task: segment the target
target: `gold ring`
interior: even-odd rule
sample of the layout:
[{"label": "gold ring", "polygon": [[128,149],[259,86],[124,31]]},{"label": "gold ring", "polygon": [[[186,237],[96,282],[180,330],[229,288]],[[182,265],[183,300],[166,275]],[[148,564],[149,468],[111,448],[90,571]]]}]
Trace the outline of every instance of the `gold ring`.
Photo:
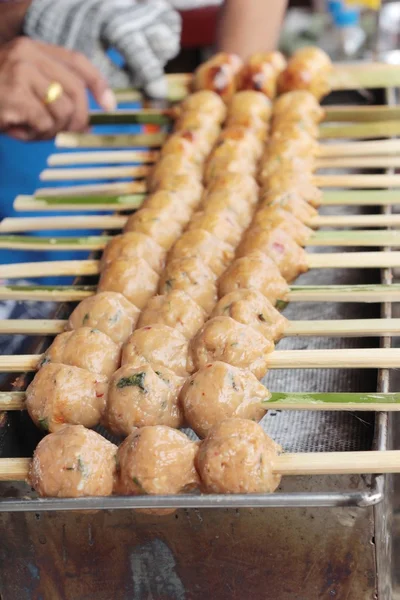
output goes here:
[{"label": "gold ring", "polygon": [[49,86],[46,93],[44,100],[45,105],[46,104],[51,104],[58,100],[62,95],[64,90],[61,84],[57,82],[52,82]]}]

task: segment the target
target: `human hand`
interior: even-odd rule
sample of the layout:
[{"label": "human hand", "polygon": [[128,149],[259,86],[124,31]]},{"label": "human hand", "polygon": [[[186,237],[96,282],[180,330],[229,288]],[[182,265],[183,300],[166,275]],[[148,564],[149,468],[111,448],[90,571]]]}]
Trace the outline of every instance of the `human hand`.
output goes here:
[{"label": "human hand", "polygon": [[[102,107],[107,110],[115,109],[115,99],[105,80],[83,55],[71,51],[21,37],[0,47],[0,130],[20,140],[50,139],[59,131],[84,131],[88,124],[88,108],[86,90],[88,88]],[[59,84],[58,88],[59,92],[53,100],[47,98],[51,84]]]},{"label": "human hand", "polygon": [[[113,87],[143,86],[150,95],[163,96],[166,92],[164,73],[164,65],[179,52],[180,43],[181,21],[179,15],[166,0],[92,0],[33,0],[25,18],[24,31],[30,37],[77,50],[85,54],[102,73]],[[120,69],[107,57],[107,48],[115,48],[125,59],[125,69]]]}]

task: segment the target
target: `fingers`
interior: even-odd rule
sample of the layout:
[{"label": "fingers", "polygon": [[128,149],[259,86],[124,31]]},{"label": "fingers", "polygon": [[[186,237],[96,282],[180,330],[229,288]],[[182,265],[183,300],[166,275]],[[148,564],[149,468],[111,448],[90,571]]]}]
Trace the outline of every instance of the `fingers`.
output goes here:
[{"label": "fingers", "polygon": [[[75,107],[72,99],[64,92],[58,99],[51,103],[45,105],[46,109],[53,119],[53,123],[54,135],[57,131],[70,129],[74,126],[75,120]],[[32,80],[31,85],[34,94],[35,94],[37,101],[43,104],[45,98],[51,84],[52,80],[45,76],[40,72],[38,71]]]},{"label": "fingers", "polygon": [[[56,59],[63,63],[77,76],[83,81],[85,86],[91,91],[98,104],[106,110],[115,110],[117,104],[115,97],[106,80],[84,55],[58,46],[51,46],[51,53]],[[39,42],[39,47],[44,47],[48,49],[48,45]]]}]

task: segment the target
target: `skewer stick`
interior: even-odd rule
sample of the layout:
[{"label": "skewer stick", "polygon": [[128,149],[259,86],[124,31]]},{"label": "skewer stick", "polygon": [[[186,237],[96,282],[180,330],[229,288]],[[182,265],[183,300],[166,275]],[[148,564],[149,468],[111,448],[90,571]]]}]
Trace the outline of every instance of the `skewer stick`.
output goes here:
[{"label": "skewer stick", "polygon": [[356,106],[341,106],[337,105],[333,106],[324,107],[325,112],[324,121],[347,122],[370,122],[394,120],[400,120],[400,107],[396,106],[380,105]]},{"label": "skewer stick", "polygon": [[[274,351],[268,355],[268,369],[305,368],[364,368],[368,369],[389,368],[398,368],[400,364],[400,349],[394,348],[363,348],[359,349],[294,350]],[[16,372],[35,371],[43,355],[2,355],[0,359],[0,372]]]},{"label": "skewer stick", "polygon": [[[310,227],[315,229],[323,227],[348,227],[352,228],[375,227],[400,227],[400,215],[386,214],[373,215],[320,215],[312,219],[306,224]],[[1,223],[0,225],[0,231],[2,230]]]},{"label": "skewer stick", "polygon": [[332,90],[360,89],[362,88],[371,89],[391,87],[396,87],[400,85],[400,70],[397,65],[380,62],[367,62],[362,64],[358,63],[348,64],[341,63],[336,63],[329,77],[330,86]]},{"label": "skewer stick", "polygon": [[115,179],[142,178],[146,177],[150,174],[152,167],[148,165],[142,166],[103,167],[95,168],[77,168],[55,169],[45,169],[40,175],[41,181],[61,181]]},{"label": "skewer stick", "polygon": [[[277,307],[282,308],[289,302],[337,302],[352,303],[356,302],[371,303],[394,302],[400,301],[400,284],[385,285],[381,284],[374,285],[336,286],[291,286],[288,296],[278,302]],[[29,285],[25,286],[19,285],[0,286],[0,300],[43,301],[53,301],[58,302],[79,301],[96,293],[96,286],[92,285],[78,286],[59,285],[51,286]]]},{"label": "skewer stick", "polygon": [[61,197],[69,198],[72,202],[80,197],[90,197],[97,196],[101,199],[107,200],[107,196],[118,196],[125,195],[142,194],[146,192],[146,186],[144,182],[114,182],[116,183],[96,184],[89,184],[65,187],[62,188],[62,195],[59,187],[39,188],[33,196],[37,199],[57,199]]},{"label": "skewer stick", "polygon": [[91,212],[106,211],[111,211],[120,212],[139,208],[142,204],[146,196],[145,194],[128,194],[124,195],[107,197],[99,196],[69,196],[49,197],[37,197],[21,195],[16,198],[13,206],[16,211],[28,212],[53,211],[61,212],[78,211],[87,211]]},{"label": "skewer stick", "polygon": [[400,134],[400,120],[396,121],[382,121],[366,123],[347,124],[343,125],[336,123],[321,125],[319,129],[319,139],[372,139],[387,138],[397,136]]},{"label": "skewer stick", "polygon": [[341,206],[345,205],[360,206],[386,206],[400,203],[400,189],[390,190],[361,189],[359,190],[324,190],[320,205]]},{"label": "skewer stick", "polygon": [[129,151],[73,152],[61,153],[50,155],[47,160],[48,166],[66,166],[82,164],[95,164],[132,163],[151,164],[156,162],[159,156],[158,151],[138,151],[133,150]]},{"label": "skewer stick", "polygon": [[400,187],[400,174],[396,174],[392,175],[388,174],[347,174],[343,175],[318,175],[313,177],[313,183],[318,187],[338,187],[359,188],[361,189],[368,188],[372,189],[377,188]]},{"label": "skewer stick", "polygon": [[166,138],[167,134],[162,132],[149,134],[100,134],[80,133],[66,132],[57,134],[55,141],[55,146],[61,148],[152,148],[160,148],[163,144]]},{"label": "skewer stick", "polygon": [[36,231],[56,230],[105,229],[122,229],[127,221],[127,217],[114,215],[108,216],[92,216],[36,217],[6,218],[0,224],[0,233],[6,233]]},{"label": "skewer stick", "polygon": [[[56,276],[87,275],[95,275],[99,273],[99,261],[93,260],[73,260],[71,261],[54,261],[10,264],[6,265],[0,265],[0,279],[8,279]],[[309,269],[316,268],[391,268],[400,267],[400,251],[398,252],[335,253],[325,254],[307,254],[307,265]]]},{"label": "skewer stick", "polygon": [[[369,474],[400,473],[400,451],[396,450],[389,451],[375,451],[298,453],[284,453],[274,458],[272,472],[286,476],[339,474],[337,475],[354,474]],[[0,458],[0,481],[23,481],[27,479],[31,458]]]},{"label": "skewer stick", "polygon": [[400,157],[396,156],[372,156],[370,157],[339,157],[317,158],[315,165],[316,170],[336,168],[359,169],[377,169],[400,168]]},{"label": "skewer stick", "polygon": [[386,140],[378,140],[370,141],[352,142],[329,144],[320,144],[318,150],[318,157],[337,157],[376,156],[380,156],[396,154],[400,152],[400,140],[396,139],[388,139]]},{"label": "skewer stick", "polygon": [[[0,236],[0,248],[15,249],[29,251],[52,251],[75,250],[87,251],[88,250],[102,250],[112,238],[108,236],[62,237],[53,237],[49,238],[28,236],[8,235]],[[322,231],[314,232],[306,242],[305,246],[314,246],[325,247],[329,246],[372,247],[400,247],[400,231],[377,231],[371,230],[359,231],[345,230],[343,231]]]},{"label": "skewer stick", "polygon": [[[263,403],[266,407],[270,405],[272,410],[301,410],[324,411],[386,411],[395,412],[400,411],[400,394],[396,393],[380,394],[374,393],[370,394],[360,393],[319,393],[315,394],[301,393],[272,393],[270,398]],[[26,392],[0,392],[0,411],[10,411],[25,410]]]},{"label": "skewer stick", "polygon": [[[395,336],[400,335],[400,319],[360,319],[358,320],[340,320],[302,321],[290,321],[284,333],[284,337],[303,336],[358,337]],[[66,320],[20,319],[4,319],[0,321],[0,335],[10,334],[33,335],[50,335],[57,334],[64,331],[67,324]]]},{"label": "skewer stick", "polygon": [[105,112],[101,110],[91,110],[89,117],[91,125],[116,124],[136,124],[140,125],[144,124],[163,125],[168,125],[174,117],[173,111],[170,109],[163,109],[141,108],[139,109],[121,109],[109,112]]}]

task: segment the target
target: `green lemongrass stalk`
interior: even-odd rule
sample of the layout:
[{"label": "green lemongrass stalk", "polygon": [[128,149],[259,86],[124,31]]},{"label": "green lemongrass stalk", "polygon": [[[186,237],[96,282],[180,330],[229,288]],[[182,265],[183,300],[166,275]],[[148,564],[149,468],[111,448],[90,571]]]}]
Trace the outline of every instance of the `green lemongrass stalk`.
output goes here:
[{"label": "green lemongrass stalk", "polygon": [[0,247],[10,249],[33,250],[84,250],[102,250],[112,238],[112,236],[97,236],[75,237],[49,237],[51,238],[28,236],[8,235],[0,236]]},{"label": "green lemongrass stalk", "polygon": [[162,126],[170,124],[173,117],[172,111],[167,109],[163,110],[141,108],[137,110],[117,110],[112,112],[94,111],[90,112],[90,125],[115,124],[140,124],[138,125],[150,124]]},{"label": "green lemongrass stalk", "polygon": [[358,190],[324,190],[321,201],[321,205],[336,205],[373,206],[385,206],[400,203],[400,190],[396,189],[392,190],[367,190],[362,189]]},{"label": "green lemongrass stalk", "polygon": [[325,112],[324,121],[347,122],[370,122],[383,121],[400,120],[400,107],[396,106],[378,105],[367,106],[332,106],[324,107]]},{"label": "green lemongrass stalk", "polygon": [[400,86],[400,71],[399,66],[385,63],[373,63],[369,62],[362,64],[358,63],[354,64],[336,64],[329,77],[329,84],[332,90],[344,90],[348,89],[353,90],[365,88],[372,89],[394,87]]},{"label": "green lemongrass stalk", "polygon": [[14,202],[14,209],[17,211],[48,211],[50,206],[52,211],[69,211],[73,210],[92,211],[112,210],[118,212],[137,209],[141,206],[147,194],[127,194],[129,195],[107,196],[71,196],[73,195],[52,197],[48,196],[40,196],[35,197],[29,196],[18,196]]},{"label": "green lemongrass stalk", "polygon": [[0,300],[32,301],[77,302],[95,294],[97,289],[95,285],[56,285],[52,286],[36,285],[6,285],[0,287]]},{"label": "green lemongrass stalk", "polygon": [[358,123],[347,125],[343,125],[335,123],[323,125],[319,126],[319,138],[322,139],[344,138],[355,139],[364,139],[385,138],[400,135],[400,120],[396,121],[384,121],[364,123]]},{"label": "green lemongrass stalk", "polygon": [[167,133],[162,132],[149,134],[98,134],[65,132],[57,135],[55,141],[56,146],[62,148],[157,148],[161,147],[167,137]]},{"label": "green lemongrass stalk", "polygon": [[380,231],[370,230],[356,231],[349,230],[345,231],[315,231],[307,241],[307,246],[334,246],[367,247],[393,247],[400,246],[400,231],[396,230],[386,231]]}]

